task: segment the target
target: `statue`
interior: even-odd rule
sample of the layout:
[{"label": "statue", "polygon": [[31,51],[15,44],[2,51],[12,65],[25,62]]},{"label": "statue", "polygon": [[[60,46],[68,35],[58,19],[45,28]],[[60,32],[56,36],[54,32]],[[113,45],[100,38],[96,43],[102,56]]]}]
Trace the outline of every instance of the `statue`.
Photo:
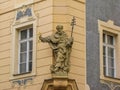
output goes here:
[{"label": "statue", "polygon": [[57,31],[53,34],[51,36],[43,37],[40,35],[39,38],[42,42],[46,42],[49,43],[50,46],[53,51],[54,61],[54,62],[50,69],[52,73],[62,72],[63,73],[68,73],[69,71],[69,65],[70,67],[69,63],[70,55],[73,42],[73,37],[68,38],[67,34],[63,31],[63,26],[61,25],[57,25],[56,28]]}]

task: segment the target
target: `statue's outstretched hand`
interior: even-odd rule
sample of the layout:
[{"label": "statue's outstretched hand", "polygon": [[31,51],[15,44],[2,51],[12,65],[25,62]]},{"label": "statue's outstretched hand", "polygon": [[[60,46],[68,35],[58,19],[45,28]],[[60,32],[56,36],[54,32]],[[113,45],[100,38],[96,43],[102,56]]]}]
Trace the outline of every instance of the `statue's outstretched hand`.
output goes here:
[{"label": "statue's outstretched hand", "polygon": [[40,33],[39,39],[41,40],[42,35]]},{"label": "statue's outstretched hand", "polygon": [[42,40],[42,35],[40,33],[39,39]]},{"label": "statue's outstretched hand", "polygon": [[40,33],[39,40],[41,40],[41,42],[50,42],[50,36],[46,37],[42,37],[42,35]]},{"label": "statue's outstretched hand", "polygon": [[42,40],[40,41],[44,42],[44,39],[40,33],[39,40]]}]

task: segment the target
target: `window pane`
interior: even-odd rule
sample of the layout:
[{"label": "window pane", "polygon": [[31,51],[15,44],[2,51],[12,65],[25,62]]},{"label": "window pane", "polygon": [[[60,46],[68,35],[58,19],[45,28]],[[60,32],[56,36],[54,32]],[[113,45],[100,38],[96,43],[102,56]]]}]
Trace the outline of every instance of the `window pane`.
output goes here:
[{"label": "window pane", "polygon": [[115,68],[114,67],[114,59],[111,59],[111,67]]},{"label": "window pane", "polygon": [[29,31],[29,37],[33,37],[33,28],[30,28]]},{"label": "window pane", "polygon": [[113,76],[111,75],[112,73],[110,67],[108,70],[108,76]]},{"label": "window pane", "polygon": [[20,43],[20,52],[28,51],[27,50],[27,42],[24,42]]},{"label": "window pane", "polygon": [[114,66],[114,59],[112,58],[108,58],[108,66],[109,68],[113,68]]},{"label": "window pane", "polygon": [[29,71],[32,71],[32,62],[29,62]]},{"label": "window pane", "polygon": [[113,78],[115,76],[115,72],[113,68],[111,72]]},{"label": "window pane", "polygon": [[27,53],[20,53],[20,63],[25,62],[26,62],[27,58]]},{"label": "window pane", "polygon": [[106,48],[107,47],[103,46],[103,55],[106,55]]},{"label": "window pane", "polygon": [[32,50],[33,48],[33,41],[29,41],[29,50]]},{"label": "window pane", "polygon": [[104,67],[104,75],[106,75],[106,67]]},{"label": "window pane", "polygon": [[104,55],[103,60],[103,65],[106,66],[106,57]]},{"label": "window pane", "polygon": [[33,51],[29,52],[29,61],[32,61],[32,52]]},{"label": "window pane", "polygon": [[20,73],[25,73],[26,71],[26,63],[22,63],[21,65],[20,63]]},{"label": "window pane", "polygon": [[115,44],[114,43],[114,41],[113,36],[109,35],[107,35],[107,43],[111,45]]},{"label": "window pane", "polygon": [[108,76],[113,77],[114,77],[114,69],[113,68],[109,68],[108,71]]},{"label": "window pane", "polygon": [[113,57],[114,57],[114,48],[112,48],[108,47],[108,56]]},{"label": "window pane", "polygon": [[107,42],[105,40],[105,34],[103,34],[103,43]]},{"label": "window pane", "polygon": [[28,38],[27,37],[27,30],[22,30],[21,33],[21,40]]}]

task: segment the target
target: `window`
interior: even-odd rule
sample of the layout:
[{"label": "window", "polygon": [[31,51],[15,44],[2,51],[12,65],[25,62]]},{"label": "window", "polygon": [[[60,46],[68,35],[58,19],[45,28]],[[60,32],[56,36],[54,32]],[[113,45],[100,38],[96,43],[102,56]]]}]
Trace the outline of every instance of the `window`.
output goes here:
[{"label": "window", "polygon": [[113,82],[120,83],[120,27],[119,27],[115,25],[114,25],[113,21],[104,22],[99,20],[98,22],[99,28],[99,44],[100,48],[99,49],[100,57],[99,61],[100,59],[100,77],[101,81],[109,81]]},{"label": "window", "polygon": [[109,34],[107,33],[103,33],[103,64],[104,72],[105,76],[114,77],[115,77],[115,39],[114,35]]},{"label": "window", "polygon": [[32,59],[33,53],[32,55],[33,51],[33,28],[26,28],[28,29],[21,30],[19,33],[19,51],[18,52],[19,56],[18,54],[19,60],[18,58],[19,62],[18,65],[19,63],[18,67],[19,66],[18,70],[19,68],[18,72],[19,70],[19,74],[29,72],[33,71],[32,70]]},{"label": "window", "polygon": [[[16,15],[13,23],[11,27],[12,27],[11,30],[11,34],[12,38],[11,43],[11,56],[10,73],[10,80],[14,80],[22,78],[31,77],[35,75],[36,75],[36,42],[37,32],[36,34],[37,29],[36,28],[37,24],[36,20],[37,20],[34,13],[33,14],[33,10],[31,6],[29,7],[20,7],[20,9],[16,11]],[[29,12],[28,14],[27,12],[27,16],[24,11],[30,11],[30,16],[29,14],[28,16]],[[19,15],[20,13],[18,12],[20,12],[25,15]]]},{"label": "window", "polygon": [[31,23],[27,23],[22,25],[22,27],[20,24],[20,27],[17,26],[13,28],[13,31],[12,36],[13,34],[12,38],[13,36],[12,43],[12,51],[11,66],[11,76],[10,78],[11,80],[25,77],[32,76],[36,75],[36,33],[35,24],[32,24],[32,21]]}]

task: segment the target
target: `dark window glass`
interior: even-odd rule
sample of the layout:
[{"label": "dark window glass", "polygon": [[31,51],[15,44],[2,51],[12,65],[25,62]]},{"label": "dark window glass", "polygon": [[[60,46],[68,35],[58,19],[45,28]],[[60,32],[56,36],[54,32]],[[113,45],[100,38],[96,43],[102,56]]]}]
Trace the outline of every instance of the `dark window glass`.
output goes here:
[{"label": "dark window glass", "polygon": [[103,46],[103,55],[106,55],[106,48],[107,47]]},{"label": "dark window glass", "polygon": [[29,31],[29,37],[33,37],[33,28],[30,28]]},{"label": "dark window glass", "polygon": [[21,63],[20,66],[20,73],[25,73],[26,71],[26,63]]},{"label": "dark window glass", "polygon": [[20,43],[20,52],[24,52],[27,51],[27,42],[24,42]]},{"label": "dark window glass", "polygon": [[29,71],[32,71],[32,62],[29,62]]},{"label": "dark window glass", "polygon": [[27,37],[27,30],[22,30],[21,33],[21,40],[28,38]]},{"label": "dark window glass", "polygon": [[27,53],[21,53],[20,56],[20,63],[25,62],[26,62],[27,58]]},{"label": "dark window glass", "polygon": [[107,35],[107,43],[111,45],[115,44],[114,43],[113,36],[109,35]]},{"label": "dark window glass", "polygon": [[29,52],[29,61],[33,60],[32,59],[32,52],[33,51]]},{"label": "dark window glass", "polygon": [[105,38],[105,34],[103,34],[103,42],[105,43],[106,42]]},{"label": "dark window glass", "polygon": [[29,50],[32,50],[33,48],[33,41],[29,41]]}]

